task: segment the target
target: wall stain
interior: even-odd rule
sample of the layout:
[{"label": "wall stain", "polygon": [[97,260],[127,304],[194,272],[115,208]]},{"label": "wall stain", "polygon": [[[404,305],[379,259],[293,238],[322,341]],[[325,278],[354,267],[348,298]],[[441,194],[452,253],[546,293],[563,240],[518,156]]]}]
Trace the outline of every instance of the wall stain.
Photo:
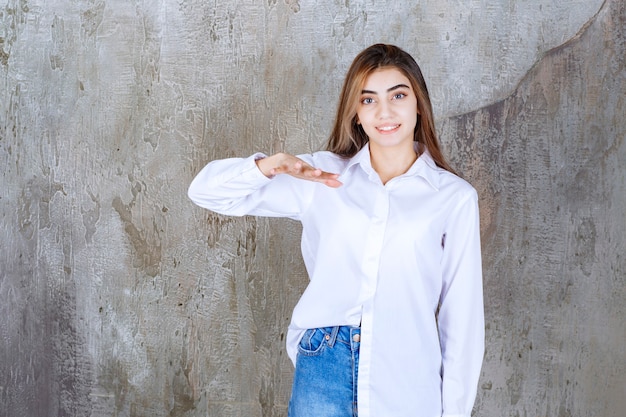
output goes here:
[{"label": "wall stain", "polygon": [[51,39],[52,43],[49,54],[49,58],[51,69],[61,71],[64,69],[66,52],[65,27],[64,20],[55,15],[51,28]]},{"label": "wall stain", "polygon": [[[134,187],[130,190],[133,194],[133,198],[129,204],[124,204],[120,196],[113,198],[112,206],[119,215],[124,225],[124,229],[134,249],[133,267],[141,269],[149,276],[154,277],[160,273],[162,257],[161,231],[154,216],[162,213],[161,209],[155,209],[152,217],[142,218],[139,225],[135,224],[133,217],[133,210],[138,195],[142,188],[140,183],[136,182]],[[147,228],[142,225],[143,221],[147,221],[152,226]]]},{"label": "wall stain", "polygon": [[597,233],[595,223],[593,219],[588,217],[582,219],[575,232],[574,239],[575,239],[574,260],[575,264],[578,266],[585,276],[591,276],[593,265],[597,262],[596,251],[596,241]]},{"label": "wall stain", "polygon": [[172,388],[174,399],[174,403],[168,415],[171,417],[178,417],[189,411],[196,409],[196,401],[194,401],[193,395],[190,393],[192,390],[189,384],[189,381],[183,369],[177,369],[174,374],[174,378],[172,384]]},{"label": "wall stain", "polygon": [[91,37],[95,35],[99,26],[100,26],[103,20],[104,16],[105,2],[100,1],[93,6],[85,11],[81,15],[81,27],[84,33],[89,37]]},{"label": "wall stain", "polygon": [[298,0],[285,0],[285,4],[290,8],[292,12],[297,13],[300,11],[300,5]]},{"label": "wall stain", "polygon": [[11,1],[8,2],[4,9],[0,9],[0,27],[5,29],[0,32],[0,65],[7,67],[13,45],[18,40],[18,25],[26,23],[26,14],[30,11],[26,0],[19,0],[19,2]]},{"label": "wall stain", "polygon": [[259,392],[259,402],[261,406],[262,413],[262,417],[272,417],[275,405],[275,387],[273,381],[266,378],[261,378],[261,386]]},{"label": "wall stain", "polygon": [[93,383],[91,377],[91,359],[87,351],[87,344],[84,333],[80,332],[76,306],[76,281],[64,280],[65,284],[61,291],[51,291],[53,307],[47,311],[47,320],[50,324],[52,344],[52,350],[51,354],[53,374],[53,389],[51,393],[58,399],[58,411],[46,410],[51,415],[64,416],[87,415],[92,407],[89,394]]},{"label": "wall stain", "polygon": [[9,56],[9,52],[5,50],[6,46],[5,45],[6,42],[4,37],[0,37],[0,65],[4,66],[8,66]]},{"label": "wall stain", "polygon": [[[51,200],[57,192],[61,192],[65,197],[67,194],[64,189],[63,184],[40,177],[34,177],[27,182],[26,186],[22,190],[18,202],[17,212],[18,216],[18,222],[20,230],[27,239],[32,239],[35,231],[35,224],[38,229],[45,229],[50,228],[51,224],[49,205]],[[36,202],[37,207],[34,211],[32,205]]]},{"label": "wall stain", "polygon": [[207,211],[207,220],[208,228],[207,243],[210,248],[215,248],[221,237],[222,230],[224,226],[228,224],[233,223],[234,220],[230,217],[217,214],[213,212]]},{"label": "wall stain", "polygon": [[86,210],[81,207],[82,222],[85,229],[85,240],[88,244],[92,242],[92,238],[96,231],[96,224],[100,218],[100,204],[99,199],[91,191],[87,190],[87,191],[94,207]]},{"label": "wall stain", "polygon": [[245,263],[246,272],[249,273],[251,268],[254,263],[254,260],[256,256],[256,243],[257,238],[256,234],[257,230],[257,219],[252,216],[246,216],[245,221],[245,235],[240,237],[237,241],[237,246],[236,253],[238,257],[243,255]]},{"label": "wall stain", "polygon": [[127,395],[132,394],[130,381],[131,377],[128,373],[128,366],[114,356],[110,356],[106,362],[100,365],[100,370],[98,374],[98,385],[105,388],[107,393],[112,393],[114,399],[115,411],[114,416],[127,415],[123,412],[128,405]]},{"label": "wall stain", "polygon": [[32,219],[33,213],[31,212],[32,194],[30,187],[26,186],[22,191],[20,196],[18,200],[17,212],[18,218],[18,225],[19,229],[22,234],[27,240],[31,240],[34,234],[33,217]]}]

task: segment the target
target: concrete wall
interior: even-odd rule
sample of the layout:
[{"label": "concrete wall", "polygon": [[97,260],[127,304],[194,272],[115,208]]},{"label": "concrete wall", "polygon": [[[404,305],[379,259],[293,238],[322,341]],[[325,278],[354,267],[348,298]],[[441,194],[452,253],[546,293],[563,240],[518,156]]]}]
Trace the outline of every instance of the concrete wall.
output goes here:
[{"label": "concrete wall", "polygon": [[329,132],[342,77],[355,54],[373,42],[394,42],[412,53],[423,67],[433,98],[443,145],[455,166],[477,187],[481,198],[487,329],[486,356],[475,409],[477,416],[620,417],[626,409],[626,102],[626,6],[623,0],[433,1],[340,1],[266,0],[262,1],[4,0],[0,6],[0,316],[0,416],[285,416],[292,370],[284,349],[284,335],[292,309],[307,280],[299,255],[299,225],[289,220],[222,217],[197,208],[186,199],[186,188],[195,173],[212,158],[250,154],[253,150],[303,152],[319,149]]}]

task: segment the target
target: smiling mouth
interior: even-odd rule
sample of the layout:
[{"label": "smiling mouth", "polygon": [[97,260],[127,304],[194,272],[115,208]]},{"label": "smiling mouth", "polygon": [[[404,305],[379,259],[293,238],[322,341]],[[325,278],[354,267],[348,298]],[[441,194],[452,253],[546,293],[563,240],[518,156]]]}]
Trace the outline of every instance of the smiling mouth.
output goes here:
[{"label": "smiling mouth", "polygon": [[395,125],[391,126],[385,126],[377,127],[377,131],[378,130],[382,132],[390,132],[395,130],[401,126],[399,125]]}]

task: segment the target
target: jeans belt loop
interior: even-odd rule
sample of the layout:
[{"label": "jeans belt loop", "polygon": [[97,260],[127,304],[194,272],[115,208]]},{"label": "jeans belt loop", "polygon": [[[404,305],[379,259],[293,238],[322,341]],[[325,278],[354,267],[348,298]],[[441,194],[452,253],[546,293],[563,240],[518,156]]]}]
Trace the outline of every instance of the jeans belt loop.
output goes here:
[{"label": "jeans belt loop", "polygon": [[327,340],[327,343],[329,347],[333,347],[336,341],[340,326],[333,326],[331,332],[330,337],[331,338]]}]

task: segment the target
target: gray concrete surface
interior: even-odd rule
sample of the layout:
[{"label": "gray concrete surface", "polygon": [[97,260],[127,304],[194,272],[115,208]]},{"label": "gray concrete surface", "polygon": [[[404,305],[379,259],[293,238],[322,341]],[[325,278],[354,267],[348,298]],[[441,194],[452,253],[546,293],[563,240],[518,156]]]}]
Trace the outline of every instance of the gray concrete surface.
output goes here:
[{"label": "gray concrete surface", "polygon": [[435,105],[442,142],[453,163],[478,189],[481,199],[488,345],[474,415],[488,417],[622,417],[626,408],[626,118],[626,6],[622,0],[532,1],[394,1],[393,6],[371,1],[252,0],[225,2],[190,1],[5,0],[0,6],[0,244],[0,417],[61,416],[285,416],[292,370],[284,349],[284,334],[293,307],[307,280],[299,254],[299,225],[289,220],[222,217],[195,207],[186,199],[186,187],[195,173],[210,159],[261,151],[307,152],[320,148],[329,131],[343,75],[356,52],[377,41],[396,43],[412,53],[423,67]]}]

